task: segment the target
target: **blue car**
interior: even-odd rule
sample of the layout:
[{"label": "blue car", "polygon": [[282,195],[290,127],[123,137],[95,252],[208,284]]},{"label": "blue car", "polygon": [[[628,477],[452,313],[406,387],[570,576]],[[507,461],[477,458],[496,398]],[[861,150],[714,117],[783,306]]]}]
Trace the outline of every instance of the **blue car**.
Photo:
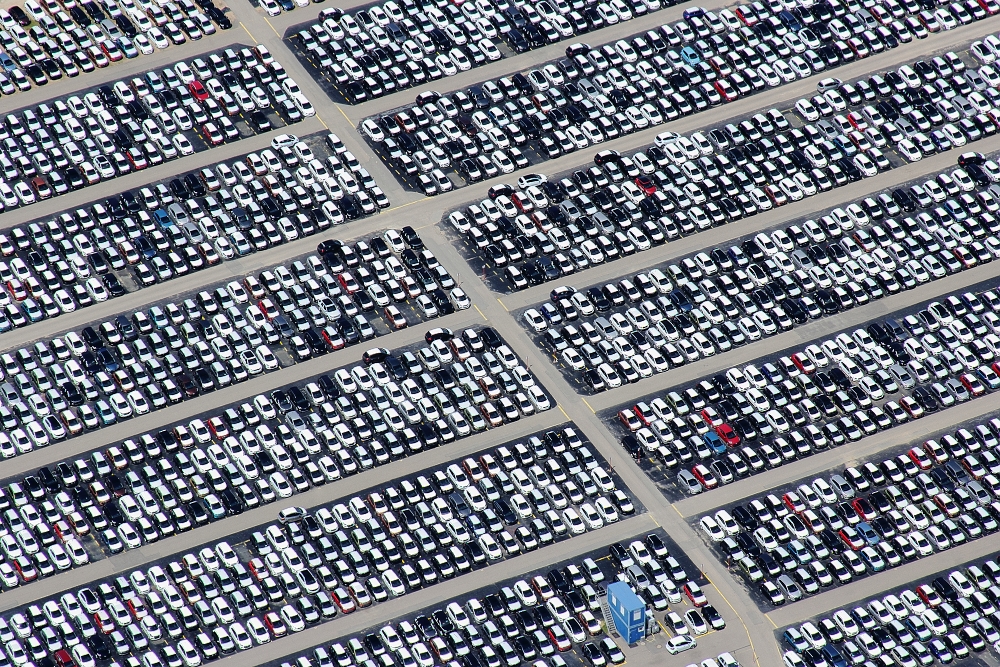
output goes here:
[{"label": "blue car", "polygon": [[680,53],[681,58],[685,61],[685,63],[692,66],[696,65],[702,61],[702,59],[698,51],[691,46],[685,46]]},{"label": "blue car", "polygon": [[702,436],[705,443],[707,445],[717,454],[721,454],[725,453],[727,448],[725,443],[721,439],[715,432],[708,432]]},{"label": "blue car", "polygon": [[158,208],[152,212],[152,218],[160,228],[165,229],[171,226],[174,224],[172,220],[164,209]]},{"label": "blue car", "polygon": [[872,526],[867,522],[861,522],[855,526],[855,528],[868,545],[874,545],[880,542],[882,540]]}]

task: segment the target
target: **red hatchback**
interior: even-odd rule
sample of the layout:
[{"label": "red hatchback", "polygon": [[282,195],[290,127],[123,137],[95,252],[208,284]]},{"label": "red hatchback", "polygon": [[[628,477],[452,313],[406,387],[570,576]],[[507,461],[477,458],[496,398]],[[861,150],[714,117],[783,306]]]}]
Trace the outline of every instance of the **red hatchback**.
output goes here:
[{"label": "red hatchback", "polygon": [[221,145],[225,140],[223,135],[214,123],[209,122],[203,125],[202,130],[202,135],[205,141],[206,141],[213,146]]},{"label": "red hatchback", "polygon": [[209,97],[208,91],[200,81],[195,80],[189,83],[188,86],[189,90],[196,100],[203,101]]},{"label": "red hatchback", "polygon": [[725,423],[723,423],[715,427],[715,432],[719,437],[727,446],[732,447],[738,446],[741,441],[740,437],[732,427]]},{"label": "red hatchback", "polygon": [[650,195],[656,193],[656,185],[650,177],[646,175],[641,175],[635,178],[635,183],[646,195]]}]

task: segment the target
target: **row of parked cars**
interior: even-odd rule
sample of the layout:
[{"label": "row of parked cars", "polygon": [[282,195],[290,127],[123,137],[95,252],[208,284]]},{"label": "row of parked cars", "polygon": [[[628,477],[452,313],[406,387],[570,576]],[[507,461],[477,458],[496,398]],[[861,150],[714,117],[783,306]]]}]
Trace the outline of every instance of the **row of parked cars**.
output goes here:
[{"label": "row of parked cars", "polygon": [[889,318],[809,344],[799,351],[728,371],[619,411],[616,417],[628,434],[623,444],[636,457],[654,453],[668,468],[681,467],[677,480],[684,493],[695,494],[821,450],[857,440],[905,422],[1000,389],[1000,378],[995,367],[1000,341],[992,327],[1000,304],[994,290],[955,294],[929,304],[925,309],[898,319]]},{"label": "row of parked cars", "polygon": [[[352,13],[336,8],[322,9],[316,22],[294,34],[292,38],[313,68],[315,77],[328,80],[348,103],[358,103],[497,61],[512,52],[520,53],[640,16],[673,4],[672,0],[612,0],[605,2],[582,0],[543,2],[482,0],[454,7],[428,2],[390,0]],[[265,8],[278,4],[270,0]]]},{"label": "row of parked cars", "polygon": [[272,140],[272,148],[139,188],[49,218],[14,227],[0,234],[0,277],[6,288],[0,326],[4,331],[71,312],[126,292],[119,276],[130,275],[141,289],[233,259],[312,235],[389,205],[388,199],[365,168],[333,133],[315,151],[294,135],[282,135]]},{"label": "row of parked cars", "polygon": [[[12,663],[23,646],[36,662],[81,643],[99,660],[141,658],[148,647],[167,639],[188,667],[240,649],[244,649],[461,574],[503,558],[599,527],[637,510],[571,425],[387,484],[312,512],[294,506],[279,513],[277,523],[261,527],[237,553],[226,541],[90,586],[102,605],[79,614],[65,606],[90,594],[82,591],[22,609],[0,622],[0,633],[15,628],[17,645],[0,635]],[[0,500],[8,509],[0,547],[15,566],[0,564],[8,586],[16,585],[22,569],[30,575],[34,558],[20,553],[50,535],[68,544],[102,522],[114,534],[138,529],[144,542],[156,541],[156,526],[180,524],[181,531],[243,510],[234,494],[235,476],[257,477],[255,463],[289,471],[292,458],[301,459],[301,446],[286,424],[297,387],[263,396],[206,421],[197,420],[39,471],[5,487]],[[320,484],[341,478],[338,465],[327,456],[319,458]],[[270,501],[291,494],[289,482],[274,483],[280,472],[270,474]],[[340,374],[306,385],[305,392],[323,391],[344,381]],[[334,436],[320,434],[326,450],[340,450]],[[26,523],[38,514],[37,502],[47,517],[36,524]],[[194,643],[198,651],[185,653],[184,640]],[[40,632],[43,640],[33,643],[30,632]],[[66,619],[52,619],[61,606]],[[277,434],[267,429],[278,418]],[[115,552],[116,537],[106,543]],[[176,656],[160,655],[169,664]]]},{"label": "row of parked cars", "polygon": [[0,210],[14,209],[168,161],[253,134],[273,130],[275,123],[291,124],[316,113],[309,100],[263,44],[253,47],[231,48],[144,74],[7,114],[0,125]]},{"label": "row of parked cars", "polygon": [[[48,547],[60,540],[89,540],[89,534],[110,553],[116,553],[307,490],[453,440],[488,427],[482,416],[468,420],[448,412],[454,405],[479,398],[468,370],[498,365],[497,356],[509,360],[510,349],[500,344],[488,351],[483,340],[497,341],[470,330],[453,341],[465,358],[441,369],[434,354],[427,358],[419,350],[402,352],[398,357],[376,347],[364,355],[367,364],[343,369],[229,405],[219,412],[168,426],[39,470],[9,485],[0,501],[10,513],[3,517],[13,541],[20,535]],[[581,510],[588,520],[608,521],[632,506],[626,497],[618,495],[606,472],[586,489],[587,494],[602,493],[614,499],[596,502],[608,517],[588,507]],[[0,566],[7,587],[32,580],[55,558],[45,550],[34,550],[9,556],[24,556],[23,571],[13,561]],[[547,408],[543,394],[528,387],[525,414]],[[580,449],[575,458],[589,457],[578,466],[598,466],[589,450]],[[523,382],[534,381],[521,366],[513,370]],[[499,383],[509,376],[502,370],[494,370]],[[479,356],[464,356],[474,346]],[[465,385],[454,379],[466,372]],[[424,393],[434,389],[448,396]]]},{"label": "row of parked cars", "polygon": [[[707,41],[692,32],[688,21],[702,21],[694,15],[674,26],[670,25],[596,48],[581,43],[567,48],[566,57],[496,81],[486,81],[448,95],[430,92],[420,94],[414,105],[364,120],[360,129],[373,147],[394,167],[413,176],[428,195],[440,190],[441,174],[456,170],[468,183],[529,166],[523,150],[530,146],[533,154],[550,159],[702,110],[725,99],[712,81],[736,71],[759,89],[780,85],[797,78],[784,60],[792,53],[811,53],[816,65],[824,60],[807,48],[797,32],[778,21],[777,34],[761,37],[730,14],[724,32]],[[831,120],[843,122],[824,133],[840,141],[845,151],[849,134],[873,127],[872,137],[858,136],[853,150],[875,148],[880,152],[868,155],[877,162],[882,148],[902,141],[896,124],[879,131],[888,120],[880,115],[869,118],[857,112],[853,126],[841,113]],[[904,124],[906,136],[926,131],[933,137],[931,152],[944,149],[947,142],[962,144],[983,136],[974,119],[962,124],[949,123],[941,131]],[[811,123],[846,109],[848,104],[831,83],[830,104],[825,97],[801,100],[798,106]],[[993,98],[987,89],[972,96],[977,106],[952,105],[970,117],[989,112]],[[942,81],[965,71],[966,65],[955,53],[940,59]],[[816,48],[821,42],[814,30],[832,39],[829,27],[823,22],[798,30]],[[960,93],[948,84],[928,91],[936,98],[952,99]],[[864,93],[880,93],[887,87],[880,75],[881,87],[863,87]],[[906,83],[917,89],[923,82],[918,74]],[[914,138],[921,147],[931,140],[922,134]],[[914,143],[902,144],[909,160]],[[938,79],[939,70],[932,68],[926,78]],[[834,19],[833,27],[844,26],[842,19]],[[963,96],[972,92],[958,86]],[[991,89],[980,76],[976,81]],[[866,101],[875,104],[873,94]]]},{"label": "row of parked cars", "polygon": [[[596,667],[625,663],[625,653],[606,632],[601,619],[600,601],[605,586],[615,580],[630,581],[628,572],[662,571],[670,553],[660,533],[653,533],[626,544],[616,543],[605,551],[512,581],[499,582],[463,601],[453,601],[330,643],[324,643],[282,665],[353,667],[374,659],[392,667],[416,662],[432,666],[456,661],[476,667],[525,664],[535,667],[565,667],[576,662]],[[692,610],[701,621],[715,608],[707,605],[701,589],[693,581],[690,586],[702,607]],[[739,664],[733,661],[721,664],[731,667]]]},{"label": "row of parked cars", "polygon": [[992,420],[946,432],[889,458],[872,460],[797,485],[703,517],[699,523],[721,556],[774,606],[795,601],[835,585],[840,585],[992,534],[1000,530],[1000,482],[995,474],[1000,473],[1000,420]]},{"label": "row of parked cars", "polygon": [[876,661],[910,667],[947,664],[982,653],[1000,641],[1000,617],[996,608],[997,588],[1000,584],[1000,566],[994,558],[980,563],[968,563],[949,571],[943,571],[928,582],[915,582],[906,588],[880,598],[873,598],[854,607],[838,609],[831,614],[788,628],[783,632],[782,641],[789,648],[783,656],[786,667],[807,667],[824,664],[858,664]]},{"label": "row of parked cars", "polygon": [[388,206],[388,200],[369,173],[334,134],[330,134],[315,152],[295,135],[282,135],[272,140],[272,148],[150,185],[4,231],[0,236],[0,279],[4,284],[0,331],[68,313],[125,292],[120,276],[129,275],[141,289],[218,264],[302,238]]},{"label": "row of parked cars", "polygon": [[151,54],[168,46],[198,39],[232,27],[232,22],[212,0],[200,0],[196,3],[189,0],[159,4],[129,0],[89,0],[79,3],[72,0],[27,0],[22,4],[12,4],[0,12],[0,92],[9,95],[67,77],[75,77],[123,60]]},{"label": "row of parked cars", "polygon": [[[735,221],[865,178],[892,167],[885,155],[856,151],[850,159],[811,124],[794,129],[781,112],[774,109],[720,131],[683,137],[668,131],[658,136],[655,146],[627,157],[609,149],[595,155],[595,165],[557,180],[538,173],[520,177],[516,187],[504,184],[492,187],[488,198],[447,215],[448,221],[464,238],[465,247],[509,289],[518,290],[649,249],[679,237]],[[810,147],[832,151],[824,167],[814,167],[803,151]]]},{"label": "row of parked cars", "polygon": [[[1000,101],[1000,75],[993,65],[971,66],[957,53],[949,52],[926,61],[921,60],[850,83],[842,83],[837,80],[824,80],[817,95],[797,101],[794,108],[804,122],[814,122],[838,145],[848,142],[863,150],[873,147],[893,152],[906,162],[913,162],[996,134],[1000,117],[996,108]],[[806,157],[812,161],[822,158],[813,150],[806,150]]]},{"label": "row of parked cars", "polygon": [[[325,241],[324,252],[199,292],[179,303],[166,302],[128,316],[122,315],[2,355],[4,404],[0,413],[6,432],[0,435],[0,456],[6,458],[183,401],[279,368],[282,364],[301,362],[365,340],[387,332],[455,309],[469,307],[468,298],[456,287],[448,297],[439,285],[453,280],[431,253],[416,254],[393,229],[371,241],[348,245],[338,241]],[[280,361],[271,347],[284,349],[285,359]],[[409,240],[420,243],[415,233]]]},{"label": "row of parked cars", "polygon": [[768,337],[813,320],[882,298],[1000,257],[996,212],[1000,207],[1000,168],[970,153],[963,160],[968,166],[945,171],[928,180],[835,208],[824,215],[739,240],[730,246],[707,249],[676,262],[614,282],[582,289],[564,285],[551,290],[549,301],[522,312],[523,324],[557,355],[556,360],[569,373],[580,376],[592,392],[610,389]]},{"label": "row of parked cars", "polygon": [[[308,513],[300,507],[294,520],[287,517],[252,534],[245,564],[264,590],[284,586],[286,600],[298,597],[287,589],[291,578],[305,586],[326,617],[349,613],[433,585],[511,557],[596,528],[635,512],[635,507],[571,426],[531,437],[526,444],[514,443],[391,483]],[[533,459],[532,466],[517,465]],[[575,497],[562,493],[565,486]]]}]

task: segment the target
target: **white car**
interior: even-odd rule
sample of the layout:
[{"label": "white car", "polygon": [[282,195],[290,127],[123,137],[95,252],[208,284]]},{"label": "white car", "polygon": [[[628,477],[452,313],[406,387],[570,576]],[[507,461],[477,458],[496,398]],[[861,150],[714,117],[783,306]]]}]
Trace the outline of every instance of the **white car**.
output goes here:
[{"label": "white car", "polygon": [[545,332],[548,328],[548,324],[542,316],[537,310],[532,308],[525,311],[522,316],[525,322],[531,329],[537,333]]},{"label": "white car", "polygon": [[256,353],[257,358],[263,366],[265,370],[269,371],[278,369],[278,360],[267,345],[262,345],[257,348]]},{"label": "white car", "polygon": [[688,635],[678,635],[673,637],[665,642],[665,647],[668,653],[674,655],[697,647],[697,643],[695,639]]},{"label": "white car", "polygon": [[247,620],[246,626],[247,630],[254,642],[258,645],[262,645],[271,641],[271,636],[263,622],[259,618],[253,617]]}]

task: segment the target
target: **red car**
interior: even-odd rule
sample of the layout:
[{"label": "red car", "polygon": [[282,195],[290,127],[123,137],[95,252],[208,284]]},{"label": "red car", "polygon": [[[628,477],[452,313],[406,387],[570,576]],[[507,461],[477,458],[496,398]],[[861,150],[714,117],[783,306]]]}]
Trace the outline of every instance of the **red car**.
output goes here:
[{"label": "red car", "polygon": [[718,412],[712,406],[708,406],[701,411],[700,415],[706,425],[712,428],[722,424],[722,420]]},{"label": "red car", "polygon": [[914,447],[909,450],[908,453],[909,458],[922,470],[927,470],[931,468],[933,464],[933,462],[924,450],[920,447]]},{"label": "red car", "polygon": [[189,90],[196,100],[203,101],[209,97],[208,91],[200,81],[195,80],[189,83],[188,86]]},{"label": "red car", "polygon": [[631,409],[624,409],[618,412],[619,421],[631,432],[634,432],[642,428],[642,423]]},{"label": "red car", "polygon": [[722,423],[715,427],[715,432],[724,443],[729,447],[734,447],[739,445],[741,441],[740,437],[732,427],[726,423]]},{"label": "red car", "polygon": [[784,494],[782,499],[784,503],[793,513],[798,514],[806,509],[806,504],[801,499],[797,492],[791,491]]},{"label": "red car", "polygon": [[124,55],[117,45],[109,41],[103,41],[100,45],[102,52],[107,56],[110,61],[115,62],[121,61],[124,57]]},{"label": "red car", "polygon": [[333,600],[342,613],[347,614],[356,610],[357,606],[354,600],[348,592],[348,591],[341,587],[337,587],[331,594]]},{"label": "red car", "polygon": [[248,565],[250,571],[257,580],[261,581],[265,578],[270,575],[269,571],[263,561],[259,558],[255,557],[249,561]]},{"label": "red car", "polygon": [[357,281],[351,273],[345,272],[338,275],[338,280],[343,288],[349,295],[359,291],[361,288]]},{"label": "red car", "polygon": [[804,353],[794,353],[791,357],[792,361],[798,369],[807,375],[811,375],[816,369],[815,365],[811,359]]},{"label": "red car", "polygon": [[33,581],[38,578],[38,572],[29,558],[25,556],[21,556],[13,560],[13,564],[20,578],[26,583]]},{"label": "red car", "polygon": [[702,464],[698,464],[692,468],[691,472],[707,491],[718,486],[718,481],[713,472],[706,466]]},{"label": "red car", "polygon": [[270,321],[274,319],[279,313],[279,312],[276,306],[268,297],[258,302],[258,308],[267,320]]},{"label": "red car", "polygon": [[337,330],[337,329],[331,326],[327,326],[322,333],[323,338],[329,347],[333,350],[338,350],[344,348],[346,344],[346,342]]},{"label": "red car", "polygon": [[856,552],[865,546],[865,541],[857,531],[852,526],[846,526],[839,531],[838,535],[847,547]]},{"label": "red car", "polygon": [[527,197],[527,196],[520,193],[515,193],[510,197],[515,206],[523,213],[528,213],[534,210],[534,205]]},{"label": "red car", "polygon": [[921,598],[928,607],[935,608],[941,605],[944,601],[936,590],[931,586],[927,584],[922,584],[916,588],[917,595]]},{"label": "red car", "polygon": [[969,373],[966,373],[961,375],[959,379],[963,385],[970,393],[974,397],[978,397],[985,394],[986,390],[981,381],[975,376]]},{"label": "red car", "polygon": [[657,189],[656,186],[650,177],[646,175],[641,175],[635,178],[635,183],[647,196],[655,193]]},{"label": "red car", "polygon": [[209,429],[212,433],[213,437],[220,442],[229,436],[229,430],[221,418],[216,416],[209,419],[207,424]]},{"label": "red car", "polygon": [[22,301],[26,299],[28,295],[24,285],[19,279],[12,279],[7,282],[7,286],[8,290],[16,301]]},{"label": "red car", "polygon": [[735,101],[739,97],[739,93],[735,90],[729,82],[725,80],[717,80],[713,83],[715,88],[725,102]]},{"label": "red car", "polygon": [[708,601],[704,593],[698,584],[692,581],[690,581],[684,584],[683,591],[695,607],[700,607],[705,605]]},{"label": "red car", "polygon": [[384,308],[385,319],[391,323],[394,329],[402,329],[407,327],[408,323],[405,317],[397,307],[391,305]]},{"label": "red car", "polygon": [[866,498],[855,498],[851,503],[851,505],[861,518],[865,521],[870,521],[877,516],[878,512]]},{"label": "red car", "polygon": [[636,416],[644,425],[648,426],[656,418],[655,414],[646,402],[641,402],[633,406],[632,410]]},{"label": "red car", "polygon": [[553,628],[551,626],[548,631],[548,635],[550,640],[560,653],[570,650],[572,647],[572,643],[564,632],[557,635],[557,634],[553,632]]},{"label": "red car", "polygon": [[135,147],[131,147],[126,151],[126,156],[135,171],[145,169],[148,165],[148,160],[139,149]]},{"label": "red car", "polygon": [[132,615],[137,621],[141,621],[145,617],[149,615],[149,611],[141,599],[134,597],[127,600],[127,606]]},{"label": "red car", "polygon": [[287,627],[277,613],[273,611],[268,611],[264,617],[264,623],[272,635],[276,638],[282,637],[287,634]]},{"label": "red car", "polygon": [[214,123],[209,122],[204,124],[202,127],[202,135],[205,140],[213,146],[221,145],[224,141],[224,136]]}]

